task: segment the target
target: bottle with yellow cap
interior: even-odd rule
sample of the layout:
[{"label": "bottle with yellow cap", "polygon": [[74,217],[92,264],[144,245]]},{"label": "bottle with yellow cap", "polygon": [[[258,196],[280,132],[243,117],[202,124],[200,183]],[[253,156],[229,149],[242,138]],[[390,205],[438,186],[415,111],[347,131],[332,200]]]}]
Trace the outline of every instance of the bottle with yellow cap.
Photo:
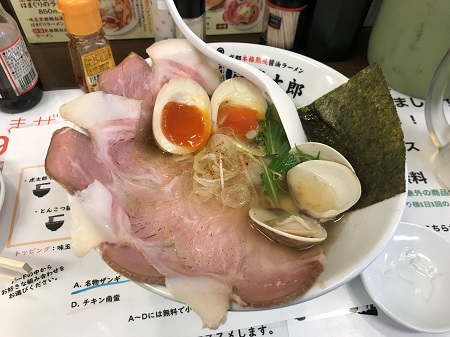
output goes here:
[{"label": "bottle with yellow cap", "polygon": [[80,88],[86,92],[92,92],[97,90],[97,80],[100,74],[106,70],[115,67],[115,63],[109,42],[105,36],[100,15],[98,0],[58,0],[56,9],[62,14],[69,39],[68,45],[76,81]]}]

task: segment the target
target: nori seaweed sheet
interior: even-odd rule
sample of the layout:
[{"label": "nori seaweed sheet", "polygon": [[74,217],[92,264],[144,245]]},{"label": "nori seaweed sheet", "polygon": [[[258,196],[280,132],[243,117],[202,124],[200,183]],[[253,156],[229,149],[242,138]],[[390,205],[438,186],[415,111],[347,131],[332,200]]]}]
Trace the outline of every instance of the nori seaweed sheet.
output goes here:
[{"label": "nori seaweed sheet", "polygon": [[349,81],[321,97],[309,105],[298,110],[305,132],[309,140],[323,143],[331,146],[343,154],[353,166],[362,186],[362,194],[360,200],[352,209],[362,208],[394,196],[405,191],[406,187],[405,178],[405,169],[406,153],[402,128],[397,112],[380,66],[375,62],[355,75]]}]

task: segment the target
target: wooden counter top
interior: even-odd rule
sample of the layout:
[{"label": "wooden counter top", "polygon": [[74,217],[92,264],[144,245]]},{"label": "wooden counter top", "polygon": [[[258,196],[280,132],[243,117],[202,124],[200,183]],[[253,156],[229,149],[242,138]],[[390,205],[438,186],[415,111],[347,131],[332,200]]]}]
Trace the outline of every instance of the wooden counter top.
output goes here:
[{"label": "wooden counter top", "polygon": [[[40,77],[43,89],[48,90],[75,88],[76,86],[71,63],[68,51],[67,43],[50,43],[46,44],[29,44],[28,47],[31,55]],[[348,77],[352,77],[356,73],[368,65],[366,54],[369,31],[363,29],[360,35],[352,54],[347,60],[336,62],[324,62],[328,65]],[[114,57],[117,63],[123,60],[132,50],[143,57],[147,57],[144,50],[155,41],[151,38],[147,39],[123,40],[116,40],[110,41]],[[243,34],[237,35],[208,36],[207,42],[232,42],[259,43],[260,34]]]}]

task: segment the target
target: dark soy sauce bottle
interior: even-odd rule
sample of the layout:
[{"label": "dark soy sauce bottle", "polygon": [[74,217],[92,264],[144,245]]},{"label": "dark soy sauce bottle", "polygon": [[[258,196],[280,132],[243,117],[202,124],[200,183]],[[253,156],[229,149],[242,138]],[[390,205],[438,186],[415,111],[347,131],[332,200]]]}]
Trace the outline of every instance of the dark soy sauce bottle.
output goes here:
[{"label": "dark soy sauce bottle", "polygon": [[308,7],[308,28],[307,35],[302,36],[302,43],[305,47],[304,54],[321,62],[336,61],[341,61],[346,59],[350,56],[360,32],[362,26],[370,7],[372,0],[310,0]]},{"label": "dark soy sauce bottle", "polygon": [[11,15],[7,13],[0,3],[0,112],[13,113],[23,112],[32,108],[42,99],[43,93],[37,84],[39,80],[38,75],[24,40],[17,24]]}]

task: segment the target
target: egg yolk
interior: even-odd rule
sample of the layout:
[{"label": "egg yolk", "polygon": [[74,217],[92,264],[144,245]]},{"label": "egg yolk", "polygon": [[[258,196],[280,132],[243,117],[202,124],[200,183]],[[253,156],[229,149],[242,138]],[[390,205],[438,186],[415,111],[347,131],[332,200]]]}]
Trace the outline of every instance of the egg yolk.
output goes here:
[{"label": "egg yolk", "polygon": [[258,112],[254,109],[245,106],[241,106],[230,104],[225,103],[221,104],[218,110],[218,127],[228,127],[234,130],[235,134],[239,136],[245,137],[248,132],[254,130],[258,130]]},{"label": "egg yolk", "polygon": [[174,102],[169,102],[163,107],[161,125],[164,136],[171,142],[176,145],[194,149],[194,151],[204,146],[209,138],[211,127],[210,120],[206,118],[202,112],[198,107]]}]

